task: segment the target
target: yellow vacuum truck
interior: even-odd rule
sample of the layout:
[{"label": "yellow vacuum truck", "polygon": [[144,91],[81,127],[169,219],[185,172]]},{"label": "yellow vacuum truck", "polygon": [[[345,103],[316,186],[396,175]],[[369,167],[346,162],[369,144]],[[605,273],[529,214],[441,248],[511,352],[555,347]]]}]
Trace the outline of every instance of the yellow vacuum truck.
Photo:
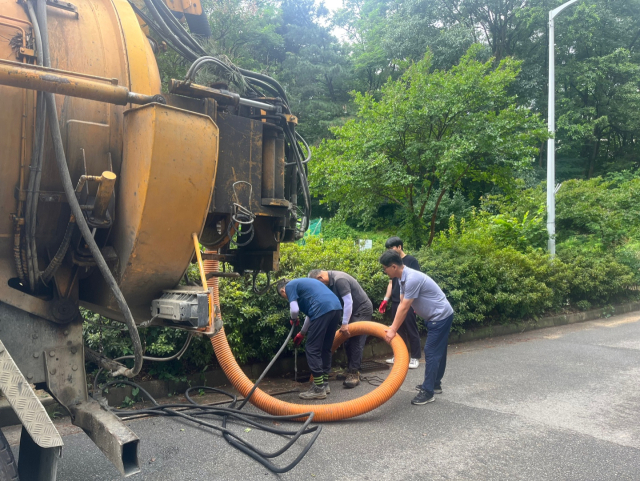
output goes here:
[{"label": "yellow vacuum truck", "polygon": [[[113,373],[133,378],[140,370],[144,358],[137,326],[163,326],[186,330],[196,335],[213,336],[223,325],[210,289],[180,283],[202,244],[206,261],[232,264],[233,272],[209,271],[208,276],[254,275],[277,270],[280,243],[299,239],[308,226],[310,207],[306,170],[309,152],[299,134],[283,88],[269,76],[241,69],[204,51],[192,34],[209,36],[209,26],[200,3],[188,0],[0,0],[0,390],[23,424],[18,467],[0,431],[0,479],[35,479],[52,480],[63,441],[31,387],[47,390],[125,476],[138,472],[138,437],[112,413],[87,394],[85,356]],[[126,324],[135,351],[132,368],[105,358],[83,346],[81,307]],[[161,47],[175,49],[189,66],[186,78],[171,79],[163,91],[154,52]],[[228,74],[230,80],[198,85],[198,74],[209,67]]]}]

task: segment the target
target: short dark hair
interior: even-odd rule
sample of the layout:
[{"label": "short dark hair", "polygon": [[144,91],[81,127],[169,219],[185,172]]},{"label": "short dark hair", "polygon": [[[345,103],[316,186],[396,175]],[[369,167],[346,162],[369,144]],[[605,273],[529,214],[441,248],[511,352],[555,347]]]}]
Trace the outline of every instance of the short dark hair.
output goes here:
[{"label": "short dark hair", "polygon": [[276,287],[277,292],[280,293],[281,290],[285,288],[288,282],[290,282],[290,280],[286,278],[282,278],[277,282]]},{"label": "short dark hair", "polygon": [[396,236],[392,237],[390,237],[385,243],[385,247],[386,249],[390,249],[394,247],[398,247],[403,248],[403,243],[402,239]]},{"label": "short dark hair", "polygon": [[379,261],[384,267],[389,267],[392,265],[396,265],[402,267],[403,263],[402,259],[399,253],[395,250],[389,249],[380,256]]},{"label": "short dark hair", "polygon": [[316,278],[321,275],[322,271],[321,269],[314,269],[308,272],[308,278],[318,279]]}]

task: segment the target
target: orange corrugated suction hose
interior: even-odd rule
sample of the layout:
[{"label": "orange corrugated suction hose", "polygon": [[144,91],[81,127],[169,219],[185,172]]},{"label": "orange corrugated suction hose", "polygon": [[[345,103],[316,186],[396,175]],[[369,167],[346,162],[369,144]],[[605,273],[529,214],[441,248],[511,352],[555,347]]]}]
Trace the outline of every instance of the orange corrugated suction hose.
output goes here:
[{"label": "orange corrugated suction hose", "polygon": [[[251,397],[250,402],[262,410],[273,415],[287,415],[310,412],[314,412],[314,422],[335,421],[354,417],[370,411],[378,407],[391,398],[404,382],[408,369],[409,358],[407,349],[401,337],[397,336],[390,342],[394,352],[395,362],[391,371],[383,383],[374,390],[363,396],[353,400],[337,403],[316,405],[288,403],[275,398],[267,394],[258,388]],[[232,353],[223,329],[211,339],[214,351],[221,366],[232,384],[243,396],[247,395],[253,385],[238,365]],[[349,326],[350,335],[355,335],[365,334],[384,338],[384,325],[377,323],[365,321],[361,321]],[[333,345],[335,349],[346,340],[346,336],[337,335]]]},{"label": "orange corrugated suction hose", "polygon": [[[330,404],[300,404],[290,403],[274,398],[258,388],[251,397],[250,402],[260,409],[272,415],[288,415],[314,412],[314,422],[336,421],[353,417],[366,413],[380,406],[392,397],[398,390],[404,381],[408,370],[409,356],[406,346],[400,336],[396,336],[391,343],[395,359],[393,368],[383,383],[372,391],[361,397],[348,401]],[[214,351],[221,366],[229,380],[242,395],[246,396],[252,388],[253,384],[239,366],[232,353],[225,334],[224,328],[211,339]],[[349,325],[350,337],[365,334],[385,339],[385,326],[376,322],[361,321]],[[332,348],[334,352],[348,337],[337,333]],[[218,302],[217,282],[214,286],[215,303]],[[215,268],[212,263],[204,268]]]}]

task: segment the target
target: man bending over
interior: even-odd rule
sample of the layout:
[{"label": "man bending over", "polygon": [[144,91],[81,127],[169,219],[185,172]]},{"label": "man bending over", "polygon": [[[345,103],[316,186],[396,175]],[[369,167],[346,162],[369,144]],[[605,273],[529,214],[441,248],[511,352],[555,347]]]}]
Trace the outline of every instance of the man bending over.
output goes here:
[{"label": "man bending over", "polygon": [[[348,327],[350,322],[354,322],[372,319],[373,307],[371,302],[366,294],[355,278],[342,271],[327,271],[315,269],[309,272],[308,277],[319,280],[330,289],[339,298],[343,308],[342,324],[339,331],[349,334]],[[354,388],[360,383],[359,372],[361,364],[364,346],[366,341],[366,334],[349,338],[345,343],[348,365],[347,377],[343,384],[346,388]]]},{"label": "man bending over", "polygon": [[306,318],[300,333],[295,336],[294,343],[298,346],[308,332],[307,342],[305,347],[307,362],[314,379],[314,383],[308,391],[299,394],[300,399],[325,399],[327,395],[328,376],[331,368],[331,349],[336,329],[342,318],[342,308],[339,300],[331,290],[318,280],[306,278],[299,278],[291,281],[282,278],[277,284],[277,293],[290,302],[290,316],[292,324],[298,322],[299,312],[305,313]]}]

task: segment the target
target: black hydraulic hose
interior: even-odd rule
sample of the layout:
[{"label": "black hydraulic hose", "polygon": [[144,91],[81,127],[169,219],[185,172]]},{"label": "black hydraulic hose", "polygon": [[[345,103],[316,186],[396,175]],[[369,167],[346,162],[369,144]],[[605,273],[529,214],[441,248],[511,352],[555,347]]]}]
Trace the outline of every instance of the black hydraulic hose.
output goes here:
[{"label": "black hydraulic hose", "polygon": [[303,235],[307,230],[311,213],[311,206],[309,186],[305,171],[305,167],[300,156],[300,149],[293,132],[285,120],[284,125],[285,135],[292,146],[292,152],[295,162],[298,175],[301,185],[303,191],[304,205],[305,210],[300,231]]},{"label": "black hydraulic hose", "polygon": [[48,283],[59,267],[61,265],[64,258],[69,247],[76,223],[75,218],[71,216],[61,243],[56,253],[45,270],[42,273],[41,277],[44,283]]},{"label": "black hydraulic hose", "polygon": [[[273,472],[278,474],[287,472],[294,468],[303,458],[307,453],[315,442],[321,431],[322,427],[320,425],[317,430],[308,443],[294,460],[287,466],[279,468],[270,462],[258,456],[248,447],[238,442],[225,433],[223,436],[230,444],[246,454]],[[224,427],[226,424],[226,417],[223,423]]]},{"label": "black hydraulic hose", "polygon": [[276,89],[280,96],[285,102],[287,104],[289,103],[287,96],[284,90],[280,84],[274,79],[266,75],[251,71],[239,68],[239,72],[247,77],[248,77],[263,81],[271,85]]},{"label": "black hydraulic hose", "polygon": [[[306,165],[311,159],[311,151],[309,146],[305,139],[297,132],[295,132],[295,137],[304,144],[306,151],[305,159],[301,161],[302,165]],[[285,166],[297,165],[297,161],[292,162],[285,162]],[[304,154],[301,147],[296,143],[297,149],[298,147],[300,154]]]},{"label": "black hydraulic hose", "polygon": [[219,59],[215,57],[209,56],[203,56],[194,61],[188,71],[186,75],[187,80],[195,81],[195,77],[197,73],[204,65],[208,63],[212,63],[224,69],[233,74],[239,72],[234,72],[232,68],[228,65],[223,62]]},{"label": "black hydraulic hose", "polygon": [[237,409],[240,410],[244,407],[251,397],[257,388],[260,383],[269,371],[286,347],[288,343],[291,338],[295,328],[295,324],[292,324],[291,328],[285,340],[279,350],[264,370],[260,376],[255,382],[253,387],[250,391]]},{"label": "black hydraulic hose", "polygon": [[[25,215],[25,225],[27,260],[27,271],[31,293],[35,291],[39,278],[37,247],[35,239],[36,228],[37,210],[44,152],[44,143],[46,120],[46,107],[43,93],[38,91],[36,103],[36,125],[27,193]],[[45,50],[40,29],[40,23],[32,1],[28,0],[27,7],[32,26],[36,43],[36,60],[38,65],[47,67],[46,62],[50,62],[48,52],[45,58]],[[44,6],[45,20],[44,20],[46,26],[46,6]],[[43,6],[37,5],[39,13]]]},{"label": "black hydraulic hose", "polygon": [[62,182],[64,191],[71,209],[81,233],[105,281],[110,288],[122,313],[130,335],[135,356],[134,367],[130,369],[123,369],[113,374],[133,377],[139,373],[143,363],[143,350],[136,324],[127,303],[96,242],[87,223],[76,196],[68,168],[58,121],[55,99],[54,93],[44,93],[47,104],[47,110],[57,166]]},{"label": "black hydraulic hose", "polygon": [[[147,361],[160,362],[165,362],[170,361],[174,359],[180,359],[185,352],[188,348],[193,337],[193,333],[189,333],[185,342],[182,348],[171,356],[160,358],[161,357],[143,356],[143,360]],[[97,390],[97,383],[100,375],[103,370],[101,366],[94,377],[92,392],[92,397]],[[115,362],[128,359],[133,359],[136,357],[131,355],[126,355],[113,359]]]},{"label": "black hydraulic hose", "polygon": [[[238,410],[234,408],[237,399],[235,395],[219,389],[208,387],[193,387],[187,390],[185,395],[191,404],[176,404],[160,405],[145,389],[133,382],[127,381],[112,381],[102,387],[102,392],[111,385],[123,384],[135,387],[154,405],[150,408],[132,411],[113,411],[119,416],[127,416],[143,414],[149,414],[167,416],[177,416],[190,421],[196,424],[208,427],[222,433],[227,442],[264,466],[275,473],[284,473],[296,466],[306,454],[315,442],[321,431],[321,426],[308,427],[313,417],[313,413],[305,413],[301,415],[275,416],[271,415],[247,413],[240,414]],[[246,441],[225,426],[229,417],[234,418],[243,423],[264,431],[283,436],[294,435],[285,445],[274,453],[267,453]],[[196,389],[204,389],[224,394],[232,399],[230,407],[226,408],[215,406],[200,405],[194,402],[189,395],[189,392]],[[281,468],[276,466],[268,460],[284,453],[304,434],[315,433],[311,439],[294,460],[289,464]],[[251,417],[271,421],[282,421],[298,419],[308,415],[308,419],[298,430],[294,431],[285,430],[258,423],[250,419]],[[214,415],[222,417],[223,423],[222,427],[195,417],[204,415]],[[179,411],[171,408],[184,409]],[[196,409],[200,412],[190,412]]]},{"label": "black hydraulic hose", "polygon": [[308,144],[304,138],[297,132],[295,132],[296,137],[303,143],[307,152],[307,156],[306,156],[305,160],[302,161],[302,164],[307,164],[311,159],[312,153],[311,155],[311,150]]},{"label": "black hydraulic hose", "polygon": [[248,77],[245,78],[247,78],[247,82],[255,86],[263,89],[266,90],[271,94],[277,97],[280,95],[277,89],[274,88],[274,87],[267,83],[260,80]]},{"label": "black hydraulic hose", "polygon": [[172,32],[188,47],[197,54],[206,55],[206,53],[202,47],[184,28],[178,21],[174,15],[163,1],[149,0],[153,3],[157,10],[163,18]]},{"label": "black hydraulic hose", "polygon": [[184,56],[190,60],[194,60],[198,55],[182,43],[178,37],[171,31],[151,0],[145,0],[145,4],[156,22],[156,27],[164,38],[168,38],[170,44]]},{"label": "black hydraulic hose", "polygon": [[49,42],[48,31],[47,11],[46,6],[46,0],[37,0],[36,7],[36,13],[39,26],[42,49],[43,64],[46,68],[51,66]]},{"label": "black hydraulic hose", "polygon": [[[192,59],[198,56],[193,52],[177,38],[169,32],[167,34],[167,25],[165,29],[155,20],[146,15],[135,3],[128,1],[134,11],[152,30],[158,34],[165,43],[177,53],[188,60],[194,60]],[[153,5],[149,10],[154,18],[158,18],[153,14],[152,8],[156,8]],[[157,9],[156,12],[158,14]]]}]

